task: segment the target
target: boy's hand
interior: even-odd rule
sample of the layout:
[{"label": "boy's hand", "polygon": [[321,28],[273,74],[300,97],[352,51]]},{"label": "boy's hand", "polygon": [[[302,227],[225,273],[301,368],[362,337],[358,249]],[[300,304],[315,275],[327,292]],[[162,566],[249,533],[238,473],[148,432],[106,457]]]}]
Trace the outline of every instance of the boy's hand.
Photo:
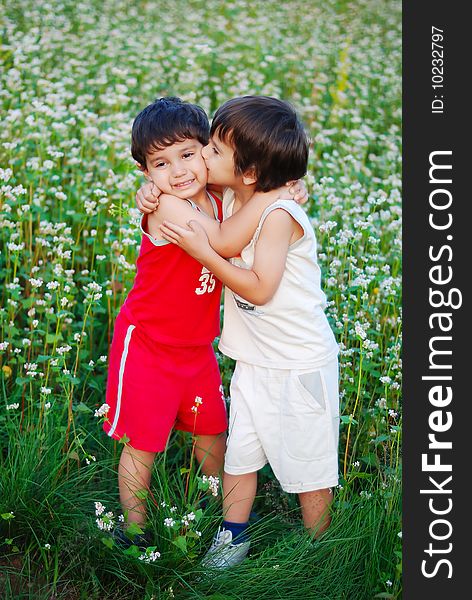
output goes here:
[{"label": "boy's hand", "polygon": [[158,209],[159,201],[159,196],[161,193],[161,191],[152,181],[145,184],[140,188],[136,194],[136,205],[140,212],[147,214],[153,212]]},{"label": "boy's hand", "polygon": [[301,179],[294,181],[290,181],[286,183],[286,187],[288,187],[289,194],[293,196],[293,200],[299,204],[305,204],[308,199],[308,193],[305,184],[305,182]]},{"label": "boy's hand", "polygon": [[159,229],[163,238],[168,241],[182,248],[187,253],[200,262],[204,262],[208,255],[215,252],[210,245],[207,233],[202,225],[198,222],[194,220],[190,220],[187,224],[188,228],[184,228],[176,224],[166,221],[162,223]]}]

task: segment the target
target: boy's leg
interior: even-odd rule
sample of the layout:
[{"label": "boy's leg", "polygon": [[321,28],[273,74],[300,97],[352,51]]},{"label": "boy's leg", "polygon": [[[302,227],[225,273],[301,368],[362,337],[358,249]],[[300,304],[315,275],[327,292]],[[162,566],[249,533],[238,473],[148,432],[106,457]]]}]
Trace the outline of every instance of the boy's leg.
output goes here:
[{"label": "boy's leg", "polygon": [[225,520],[234,523],[247,523],[248,521],[255,498],[257,489],[257,472],[255,472],[239,475],[232,475],[225,472],[223,478],[223,515]]},{"label": "boy's leg", "polygon": [[211,475],[220,477],[223,470],[224,457],[226,446],[226,433],[224,432],[217,435],[202,435],[196,436],[195,453],[197,459],[201,467],[202,472],[209,477]]},{"label": "boy's leg", "polygon": [[299,498],[303,521],[306,528],[312,532],[317,537],[328,529],[331,520],[329,511],[329,507],[333,499],[332,488],[327,488],[319,490],[300,493],[298,494]]},{"label": "boy's leg", "polygon": [[127,523],[136,523],[140,526],[144,526],[146,519],[146,500],[138,498],[136,494],[139,490],[149,489],[151,477],[152,466],[156,453],[138,450],[128,445],[125,445],[121,454],[118,471],[118,478],[120,497],[123,513],[127,512]]},{"label": "boy's leg", "polygon": [[226,568],[235,566],[243,561],[248,553],[250,545],[246,531],[249,524],[248,520],[255,497],[257,484],[257,472],[239,475],[230,475],[224,471],[223,480],[223,512],[224,520],[222,526],[216,534],[211,545],[202,562],[204,566],[215,568]]}]

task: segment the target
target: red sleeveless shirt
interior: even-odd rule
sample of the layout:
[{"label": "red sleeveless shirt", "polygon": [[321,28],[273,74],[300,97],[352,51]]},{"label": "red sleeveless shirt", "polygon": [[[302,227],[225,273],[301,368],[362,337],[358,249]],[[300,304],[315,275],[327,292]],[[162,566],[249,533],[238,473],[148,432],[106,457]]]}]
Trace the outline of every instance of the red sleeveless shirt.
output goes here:
[{"label": "red sleeveless shirt", "polygon": [[[132,287],[121,309],[130,321],[150,338],[167,345],[182,346],[205,345],[212,342],[220,332],[220,301],[222,285],[211,272],[177,246],[162,240],[156,240],[145,231],[147,216],[143,215],[141,224],[142,238],[137,264],[137,273]],[[219,198],[208,192],[214,211],[215,216],[221,223],[222,217],[222,204]]]}]

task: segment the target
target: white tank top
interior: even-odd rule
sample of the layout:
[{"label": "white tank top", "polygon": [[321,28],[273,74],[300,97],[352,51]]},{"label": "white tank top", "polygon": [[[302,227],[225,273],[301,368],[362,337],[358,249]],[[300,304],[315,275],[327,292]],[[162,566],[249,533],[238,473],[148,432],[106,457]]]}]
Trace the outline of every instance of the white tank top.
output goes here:
[{"label": "white tank top", "polygon": [[[232,264],[245,268],[252,268],[256,243],[263,224],[268,214],[274,210],[283,208],[303,227],[304,235],[289,247],[285,269],[279,286],[272,299],[266,305],[254,306],[225,287],[224,322],[219,348],[224,354],[236,360],[261,366],[285,369],[296,368],[302,369],[321,366],[327,363],[338,354],[339,348],[324,312],[326,298],[321,288],[321,275],[316,253],[316,241],[313,229],[305,212],[299,205],[290,200],[278,200],[264,210],[251,242],[241,251],[241,257],[231,259]],[[231,216],[234,203],[234,191],[226,190],[223,199],[223,219]]]}]

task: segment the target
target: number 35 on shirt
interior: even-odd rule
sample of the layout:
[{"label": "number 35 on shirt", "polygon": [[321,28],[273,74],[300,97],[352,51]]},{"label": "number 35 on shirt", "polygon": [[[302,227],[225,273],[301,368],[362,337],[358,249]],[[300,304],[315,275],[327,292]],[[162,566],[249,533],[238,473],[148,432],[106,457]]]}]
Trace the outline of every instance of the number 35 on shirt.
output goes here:
[{"label": "number 35 on shirt", "polygon": [[207,293],[211,293],[214,290],[216,283],[215,279],[213,275],[206,267],[202,267],[201,274],[199,278],[200,286],[195,289],[195,294],[200,295]]}]

